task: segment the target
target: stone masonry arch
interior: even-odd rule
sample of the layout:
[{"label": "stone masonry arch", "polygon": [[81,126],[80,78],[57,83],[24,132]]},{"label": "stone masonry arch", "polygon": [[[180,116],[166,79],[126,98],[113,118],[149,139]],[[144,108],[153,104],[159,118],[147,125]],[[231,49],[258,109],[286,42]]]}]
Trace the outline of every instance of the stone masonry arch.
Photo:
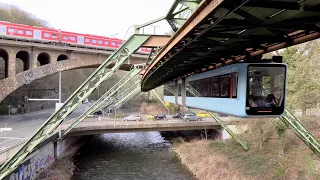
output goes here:
[{"label": "stone masonry arch", "polygon": [[57,61],[59,61],[68,60],[69,58],[67,55],[63,54],[62,54],[58,56]]},{"label": "stone masonry arch", "polygon": [[17,64],[16,67],[16,72],[17,74],[24,71],[29,70],[30,66],[30,57],[28,52],[23,50],[21,51],[19,51],[16,55]]},{"label": "stone masonry arch", "polygon": [[51,57],[48,53],[44,52],[43,52],[39,54],[37,58],[38,64],[37,66],[42,66],[50,63],[51,61]]},{"label": "stone masonry arch", "polygon": [[0,48],[0,79],[3,79],[8,77],[8,63],[9,57],[8,52],[4,49]]},{"label": "stone masonry arch", "polygon": [[[76,59],[72,60],[64,61],[59,61],[56,63],[52,63],[48,64],[32,69],[30,69],[21,73],[17,74],[14,76],[10,77],[0,80],[0,89],[3,91],[0,91],[0,102],[7,96],[14,91],[20,87],[26,84],[28,84],[37,79],[39,79],[52,74],[59,72],[59,69],[62,69],[62,71],[73,70],[71,69],[90,68],[97,68],[103,63],[104,59],[100,59],[99,61],[79,61]],[[123,70],[128,71],[132,68],[132,64],[123,64],[120,68],[119,70]],[[113,63],[109,65],[109,68],[111,68],[115,65]]]}]

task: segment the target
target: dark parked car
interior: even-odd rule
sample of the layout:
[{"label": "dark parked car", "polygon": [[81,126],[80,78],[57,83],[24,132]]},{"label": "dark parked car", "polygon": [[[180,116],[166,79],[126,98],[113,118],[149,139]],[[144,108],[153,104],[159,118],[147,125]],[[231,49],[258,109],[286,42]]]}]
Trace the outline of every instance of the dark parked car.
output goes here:
[{"label": "dark parked car", "polygon": [[94,111],[94,115],[101,115],[102,113],[103,112],[99,110],[95,112]]},{"label": "dark parked car", "polygon": [[166,119],[166,115],[162,114],[155,114],[157,115],[153,115],[155,121],[156,120],[161,120],[161,119],[165,120]]},{"label": "dark parked car", "polygon": [[180,113],[175,114],[177,115],[172,116],[172,118],[181,118],[185,115],[184,114]]}]

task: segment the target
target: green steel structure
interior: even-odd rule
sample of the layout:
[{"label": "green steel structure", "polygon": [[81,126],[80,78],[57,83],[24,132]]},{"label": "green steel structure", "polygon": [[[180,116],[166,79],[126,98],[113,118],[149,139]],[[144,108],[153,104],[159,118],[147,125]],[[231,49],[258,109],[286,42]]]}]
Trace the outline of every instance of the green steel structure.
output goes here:
[{"label": "green steel structure", "polygon": [[[136,87],[124,96],[117,102],[112,106],[115,108],[125,103],[137,94],[141,92],[140,85],[139,83],[137,86],[134,86]],[[140,84],[140,81],[139,82]]]},{"label": "green steel structure", "polygon": [[138,92],[134,94],[129,98],[125,100],[118,104],[116,104],[115,103],[114,108],[119,109],[120,108],[131,99],[134,97],[138,97],[142,94],[144,93],[140,91],[138,91]]},{"label": "green steel structure", "polygon": [[168,22],[171,27],[173,31],[177,31],[181,26],[188,18],[197,7],[198,7],[202,0],[175,0],[173,4],[170,9],[166,15],[166,16],[161,17],[148,22],[141,25],[135,26],[135,30],[137,34],[141,28],[151,25],[160,21],[165,20]]},{"label": "green steel structure", "polygon": [[290,127],[293,131],[309,148],[319,157],[320,157],[320,144],[319,140],[315,137],[313,135],[301,122],[287,107],[284,114],[278,118],[283,121],[286,125]]},{"label": "green steel structure", "polygon": [[[151,35],[133,34],[128,40],[124,42],[120,48],[113,52],[113,54],[109,56],[107,60],[99,66],[83,84],[67,99],[61,108],[51,115],[48,119],[34,134],[23,146],[20,150],[15,153],[10,159],[1,166],[0,173],[0,179],[2,179],[19,166],[23,161],[26,156],[33,151],[36,146],[57,128],[74,109],[80,105],[84,99],[86,99],[101,83],[108,78],[126,61],[128,57],[138,49]],[[108,65],[115,62],[115,66],[111,69],[108,69]]]},{"label": "green steel structure", "polygon": [[151,91],[161,103],[167,110],[169,112],[168,106],[167,108],[165,104],[165,103],[162,99],[162,97],[161,99],[157,92],[153,89],[152,91],[151,89]]},{"label": "green steel structure", "polygon": [[[249,148],[248,144],[240,139],[227,125],[223,122],[217,113],[215,113],[207,111],[207,113],[208,113],[213,117],[215,121],[221,125],[229,134],[231,136],[246,150],[250,149]],[[196,97],[201,97],[202,95],[188,83],[186,83],[186,90],[193,94]]]},{"label": "green steel structure", "polygon": [[[137,76],[137,74],[142,70],[135,67],[126,75],[117,83],[111,88],[100,98],[94,103],[83,113],[69,126],[64,130],[63,135],[64,136],[73,128],[75,127],[83,120],[89,115],[96,111],[96,110],[100,109],[109,101],[111,101],[111,99],[115,93],[119,92],[120,90],[124,91],[123,87],[132,79]],[[137,82],[133,83],[139,85],[140,82]]]}]

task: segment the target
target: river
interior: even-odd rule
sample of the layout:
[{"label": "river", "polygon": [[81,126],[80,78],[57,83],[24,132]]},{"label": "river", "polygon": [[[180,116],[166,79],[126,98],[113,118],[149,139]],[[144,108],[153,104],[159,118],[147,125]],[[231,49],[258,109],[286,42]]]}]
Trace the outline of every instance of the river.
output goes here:
[{"label": "river", "polygon": [[92,137],[87,144],[82,147],[75,159],[76,168],[73,177],[74,180],[124,180],[132,179],[141,180],[190,180],[194,179],[190,173],[182,166],[177,158],[173,153],[171,144],[164,140],[164,139],[159,132],[143,132],[139,133],[129,133],[109,134],[97,135]]}]

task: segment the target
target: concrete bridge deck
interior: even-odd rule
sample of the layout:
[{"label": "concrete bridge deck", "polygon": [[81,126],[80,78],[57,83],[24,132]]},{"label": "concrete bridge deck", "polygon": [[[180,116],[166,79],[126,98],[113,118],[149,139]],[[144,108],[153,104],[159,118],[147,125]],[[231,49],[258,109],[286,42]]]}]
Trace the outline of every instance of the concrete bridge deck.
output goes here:
[{"label": "concrete bridge deck", "polygon": [[[107,118],[101,118],[99,121],[99,117],[92,117],[85,120],[72,130],[70,132],[67,136],[72,136],[87,135],[109,133],[116,133],[137,132],[160,131],[173,131],[186,130],[209,129],[217,129],[221,126],[211,118],[206,118],[201,121],[191,121],[187,122],[183,120],[177,119],[160,120],[152,121],[154,120],[132,121],[123,121],[119,118],[115,119]],[[223,118],[224,122],[228,125],[240,124],[240,121],[235,120],[231,120],[227,117]],[[66,129],[72,121],[67,122],[69,123],[65,123],[61,126],[61,130]]]}]

